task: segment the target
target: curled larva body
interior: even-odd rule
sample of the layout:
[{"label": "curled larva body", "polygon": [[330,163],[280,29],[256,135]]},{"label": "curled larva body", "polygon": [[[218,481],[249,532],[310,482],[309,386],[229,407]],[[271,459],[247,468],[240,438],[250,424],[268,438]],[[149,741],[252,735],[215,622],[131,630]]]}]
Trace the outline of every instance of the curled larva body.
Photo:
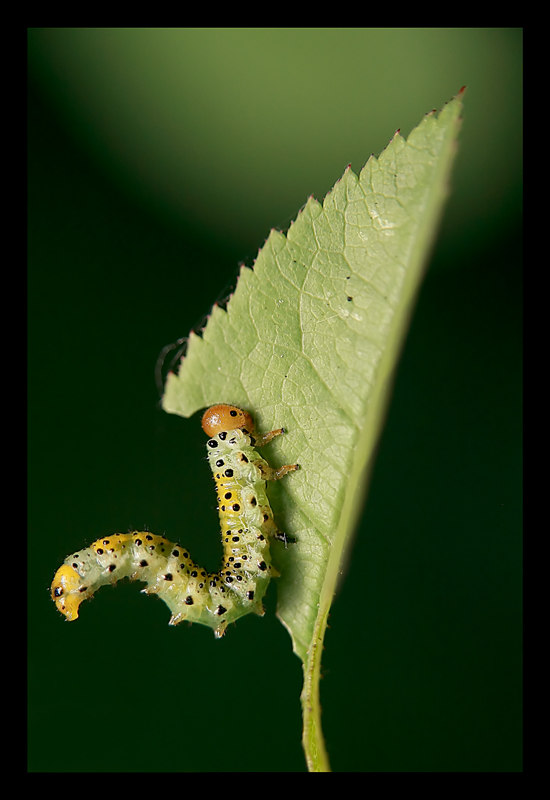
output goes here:
[{"label": "curled larva body", "polygon": [[184,621],[208,625],[219,639],[229,623],[248,613],[263,614],[262,600],[273,573],[268,538],[285,538],[276,527],[266,493],[266,480],[277,480],[299,467],[296,463],[273,470],[254,448],[266,444],[284,431],[278,429],[263,435],[255,435],[251,415],[238,408],[224,404],[211,407],[203,416],[203,428],[210,438],[207,444],[208,458],[216,484],[223,550],[222,566],[218,573],[208,573],[193,562],[186,548],[148,532],[117,534],[97,540],[90,547],[70,555],[56,573],[51,588],[52,597],[61,613],[70,621],[77,619],[80,603],[93,595],[100,586],[115,583],[124,577],[145,582],[147,586],[143,592],[160,596],[172,612],[170,624],[176,625]]}]

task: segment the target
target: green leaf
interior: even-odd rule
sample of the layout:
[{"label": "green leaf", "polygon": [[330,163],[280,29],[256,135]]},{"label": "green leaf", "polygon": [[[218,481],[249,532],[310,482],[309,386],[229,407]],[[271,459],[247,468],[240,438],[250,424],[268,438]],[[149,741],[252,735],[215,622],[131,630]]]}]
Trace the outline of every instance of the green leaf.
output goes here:
[{"label": "green leaf", "polygon": [[295,651],[304,663],[304,745],[310,771],[329,770],[321,729],[318,686],[322,645],[331,602],[366,490],[366,481],[383,422],[396,364],[445,199],[460,121],[462,92],[438,114],[430,112],[405,140],[398,132],[378,158],[371,157],[357,178],[349,166],[321,205],[311,197],[286,234],[272,230],[252,269],[242,267],[237,288],[224,311],[215,305],[201,337],[192,332],[178,375],[168,375],[162,407],[168,412],[188,417],[198,410],[218,402],[234,404],[253,413],[259,431],[285,426],[288,434],[270,445],[268,459],[273,466],[298,462],[302,469],[269,489],[278,526],[298,542],[285,549],[274,544],[274,561],[282,576],[278,581],[278,616],[289,631]]}]

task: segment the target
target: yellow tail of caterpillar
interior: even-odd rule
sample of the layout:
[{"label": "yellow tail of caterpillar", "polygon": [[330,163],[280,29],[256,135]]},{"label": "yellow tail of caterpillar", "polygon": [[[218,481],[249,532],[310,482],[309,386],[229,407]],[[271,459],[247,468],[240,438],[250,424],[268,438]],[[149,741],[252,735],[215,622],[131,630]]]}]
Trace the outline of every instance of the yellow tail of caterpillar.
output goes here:
[{"label": "yellow tail of caterpillar", "polygon": [[207,443],[208,458],[216,485],[223,551],[223,560],[220,572],[211,574],[194,563],[187,549],[149,532],[133,532],[113,535],[98,540],[89,547],[67,557],[54,576],[51,588],[52,599],[68,622],[77,619],[81,602],[92,596],[100,586],[115,583],[124,577],[145,582],[144,593],[158,595],[168,606],[172,614],[169,624],[176,625],[184,621],[200,623],[213,628],[216,638],[222,637],[228,624],[249,613],[264,614],[262,601],[271,577],[277,575],[271,564],[269,537],[288,541],[277,529],[266,493],[266,480],[274,481],[299,468],[298,463],[274,469],[255,451],[285,431],[279,428],[262,435],[255,434],[252,418],[248,413],[231,405],[219,404],[208,409],[202,417],[202,426],[209,439]]}]

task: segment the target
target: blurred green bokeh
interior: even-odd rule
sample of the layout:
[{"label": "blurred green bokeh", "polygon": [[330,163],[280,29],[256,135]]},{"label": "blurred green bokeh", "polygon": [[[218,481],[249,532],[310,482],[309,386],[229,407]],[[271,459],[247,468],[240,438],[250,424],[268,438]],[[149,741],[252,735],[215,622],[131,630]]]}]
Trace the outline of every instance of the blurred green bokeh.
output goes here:
[{"label": "blurred green bokeh", "polygon": [[166,607],[140,595],[136,585],[102,590],[75,625],[62,623],[47,595],[50,578],[68,552],[113,531],[146,525],[187,545],[196,559],[216,570],[219,554],[215,500],[199,424],[161,413],[153,379],[155,360],[162,346],[189,332],[235,279],[239,260],[251,265],[271,226],[285,229],[311,193],[321,200],[349,162],[357,173],[372,152],[381,152],[398,126],[405,137],[426,111],[440,107],[466,83],[465,118],[447,211],[401,364],[369,497],[349,571],[333,609],[324,658],[323,721],[332,768],[338,771],[516,771],[521,769],[521,175],[522,33],[516,29],[218,29],[30,29],[29,33],[29,769],[33,771],[288,771],[305,769],[300,743],[300,666],[275,615],[275,588],[270,589],[265,618],[244,620],[217,643],[206,628],[168,629]]},{"label": "blurred green bokeh", "polygon": [[271,227],[286,227],[309,193],[321,198],[349,162],[357,173],[371,152],[382,151],[397,126],[405,136],[419,121],[420,114],[441,106],[467,84],[467,123],[461,145],[461,169],[457,170],[447,229],[455,236],[474,233],[480,218],[497,227],[499,217],[518,214],[518,191],[521,179],[521,149],[519,117],[522,81],[520,32],[495,29],[368,30],[168,29],[44,29],[30,33],[31,72],[83,149],[109,172],[113,181],[152,211],[180,226],[182,218],[225,240],[248,243],[252,253]]}]

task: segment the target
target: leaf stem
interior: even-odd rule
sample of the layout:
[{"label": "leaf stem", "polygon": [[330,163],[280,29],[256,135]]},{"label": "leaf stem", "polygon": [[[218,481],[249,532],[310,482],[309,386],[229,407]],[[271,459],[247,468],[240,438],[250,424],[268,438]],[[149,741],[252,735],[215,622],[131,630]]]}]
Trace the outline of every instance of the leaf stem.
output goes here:
[{"label": "leaf stem", "polygon": [[321,674],[321,658],[329,608],[320,610],[316,623],[313,638],[304,663],[304,684],[301,696],[303,719],[303,728],[302,743],[306,758],[307,765],[310,772],[331,772],[330,766],[323,735],[321,723],[321,711],[319,687],[319,682]]}]

